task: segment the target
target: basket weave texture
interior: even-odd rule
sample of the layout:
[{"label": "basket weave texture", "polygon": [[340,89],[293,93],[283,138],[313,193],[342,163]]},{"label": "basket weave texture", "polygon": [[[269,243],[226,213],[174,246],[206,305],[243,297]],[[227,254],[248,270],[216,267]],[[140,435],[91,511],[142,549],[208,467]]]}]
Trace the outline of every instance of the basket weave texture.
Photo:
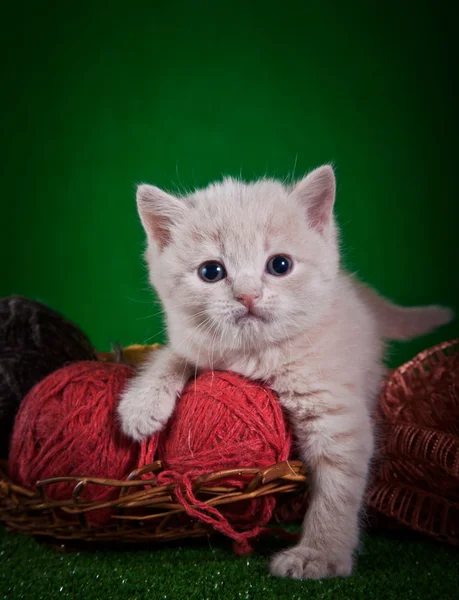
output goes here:
[{"label": "basket weave texture", "polygon": [[381,427],[381,445],[375,478],[367,499],[368,506],[391,521],[450,544],[459,545],[459,340],[451,340],[422,352],[413,359],[392,373],[381,395],[378,410]]}]

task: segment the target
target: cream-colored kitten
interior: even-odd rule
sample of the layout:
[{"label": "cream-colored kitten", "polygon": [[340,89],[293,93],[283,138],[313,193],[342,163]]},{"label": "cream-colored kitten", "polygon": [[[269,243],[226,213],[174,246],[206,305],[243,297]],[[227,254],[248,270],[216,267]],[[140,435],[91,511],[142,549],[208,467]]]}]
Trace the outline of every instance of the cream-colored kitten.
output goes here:
[{"label": "cream-colored kitten", "polygon": [[299,545],[275,556],[271,564],[272,574],[297,578],[317,578],[350,574],[359,534],[359,515],[373,449],[373,435],[370,416],[381,381],[385,338],[404,339],[426,332],[451,320],[452,312],[440,307],[403,308],[393,305],[340,269],[338,237],[333,212],[335,197],[335,178],[331,166],[320,167],[291,188],[270,179],[247,184],[229,178],[180,199],[149,185],[140,185],[137,194],[139,213],[148,238],[147,258],[151,281],[165,307],[170,344],[157,352],[125,391],[118,406],[123,432],[139,441],[164,427],[187,380],[199,369],[227,369],[268,383],[278,394],[293,423],[303,460],[310,466],[313,478],[310,504]]}]

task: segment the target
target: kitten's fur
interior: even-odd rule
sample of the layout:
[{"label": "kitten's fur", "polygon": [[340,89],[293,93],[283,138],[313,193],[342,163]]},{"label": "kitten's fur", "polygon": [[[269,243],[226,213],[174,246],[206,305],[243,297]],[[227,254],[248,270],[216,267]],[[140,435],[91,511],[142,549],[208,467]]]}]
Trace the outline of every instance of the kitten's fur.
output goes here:
[{"label": "kitten's fur", "polygon": [[[310,466],[313,478],[310,506],[304,522],[300,544],[275,556],[271,564],[272,574],[297,578],[316,578],[350,574],[359,533],[358,518],[374,444],[370,416],[381,381],[385,338],[409,339],[450,321],[451,311],[439,307],[401,308],[390,303],[340,269],[338,234],[333,215],[335,179],[331,166],[324,166],[312,172],[292,188],[270,179],[247,184],[229,178],[179,200],[150,185],[139,185],[137,196],[139,213],[148,238],[147,258],[151,282],[165,307],[170,344],[157,352],[125,391],[118,406],[123,432],[139,441],[164,427],[186,382],[199,369],[229,369],[253,379],[263,380],[276,391],[295,428],[302,459]],[[216,283],[204,283],[196,273],[202,262],[213,259],[225,264],[228,277]],[[264,270],[268,257],[283,253],[293,258],[293,271],[277,278]],[[259,318],[244,318],[248,310],[236,299],[245,294],[256,298],[254,309]]]}]

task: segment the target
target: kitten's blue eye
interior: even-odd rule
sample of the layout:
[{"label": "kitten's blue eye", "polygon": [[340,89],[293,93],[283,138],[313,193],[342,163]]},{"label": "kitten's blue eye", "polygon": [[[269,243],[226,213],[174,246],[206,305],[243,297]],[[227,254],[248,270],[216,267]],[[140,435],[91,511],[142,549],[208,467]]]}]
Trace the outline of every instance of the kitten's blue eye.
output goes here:
[{"label": "kitten's blue eye", "polygon": [[215,261],[210,261],[202,264],[198,269],[198,273],[201,279],[206,282],[212,283],[220,281],[226,277],[226,271],[222,264]]},{"label": "kitten's blue eye", "polygon": [[290,272],[293,265],[292,260],[288,257],[284,255],[277,255],[270,258],[267,263],[266,268],[267,272],[272,275],[276,276],[280,276],[285,275]]}]

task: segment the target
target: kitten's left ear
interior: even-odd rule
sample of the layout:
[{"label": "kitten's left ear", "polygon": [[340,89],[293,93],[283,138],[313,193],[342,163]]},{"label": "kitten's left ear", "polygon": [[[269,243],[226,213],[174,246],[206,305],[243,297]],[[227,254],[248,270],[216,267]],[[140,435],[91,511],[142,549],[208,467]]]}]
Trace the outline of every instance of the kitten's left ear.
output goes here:
[{"label": "kitten's left ear", "polygon": [[154,242],[160,249],[164,248],[170,240],[172,226],[185,216],[186,210],[185,204],[179,199],[154,186],[146,184],[138,185],[136,197],[139,215],[149,240]]},{"label": "kitten's left ear", "polygon": [[308,220],[312,227],[322,234],[326,234],[330,223],[335,200],[336,186],[336,182],[333,168],[329,165],[325,165],[314,170],[301,180],[295,187],[291,193],[303,204],[307,212]]}]

